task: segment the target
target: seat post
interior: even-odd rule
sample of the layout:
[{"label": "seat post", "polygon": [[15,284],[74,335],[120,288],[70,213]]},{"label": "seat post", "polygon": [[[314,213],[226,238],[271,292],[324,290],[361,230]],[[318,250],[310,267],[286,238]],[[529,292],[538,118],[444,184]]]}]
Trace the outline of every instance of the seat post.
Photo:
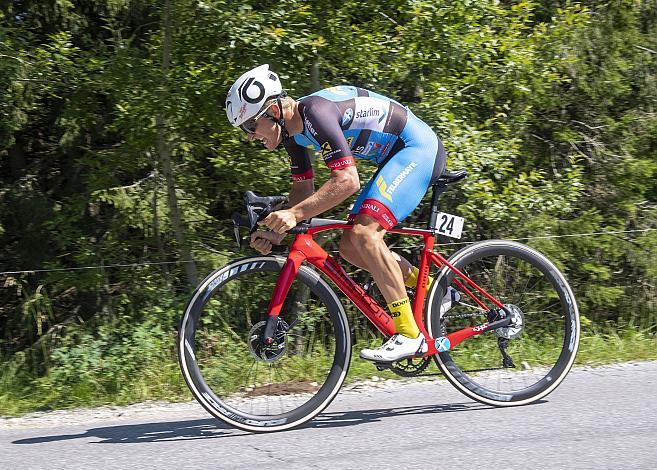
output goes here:
[{"label": "seat post", "polygon": [[433,190],[432,196],[431,207],[431,212],[428,224],[428,230],[435,230],[436,226],[437,219],[439,211],[438,208],[438,199],[447,188],[447,185],[440,184],[431,185]]}]

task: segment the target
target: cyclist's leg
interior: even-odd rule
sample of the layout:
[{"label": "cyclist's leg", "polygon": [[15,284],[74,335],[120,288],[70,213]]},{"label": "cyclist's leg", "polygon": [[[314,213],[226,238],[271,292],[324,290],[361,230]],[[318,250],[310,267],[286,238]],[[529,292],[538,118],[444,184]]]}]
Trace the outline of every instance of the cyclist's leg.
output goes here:
[{"label": "cyclist's leg", "polygon": [[378,221],[368,215],[360,214],[355,217],[353,228],[347,232],[343,236],[349,239],[349,243],[359,247],[367,270],[371,273],[381,292],[386,300],[398,334],[394,336],[381,348],[363,350],[360,354],[362,358],[379,362],[390,362],[426,352],[426,341],[415,323],[409,300],[404,285],[401,270],[383,239],[386,231]]},{"label": "cyclist's leg", "polygon": [[[367,262],[362,258],[362,254],[358,246],[352,246],[349,237],[343,237],[340,246],[340,253],[341,257],[350,263],[362,269],[366,269]],[[380,171],[377,171],[373,178],[366,184],[353,206],[349,218],[353,222],[359,209],[363,203],[369,196],[371,188],[374,184]],[[407,259],[392,251],[391,255],[398,264],[401,271],[404,282],[411,277],[414,271],[413,265]],[[415,287],[415,284],[407,286],[410,287]]]},{"label": "cyclist's leg", "polygon": [[[360,257],[366,268],[370,272],[387,302],[399,333],[405,337],[418,340],[421,349],[424,345],[420,342],[424,341],[414,320],[410,304],[404,284],[404,279],[409,274],[407,265],[406,276],[402,275],[401,268],[384,242],[383,235],[412,212],[422,199],[433,176],[438,149],[438,138],[422,121],[415,120],[412,136],[408,141],[417,143],[417,135],[421,133],[425,145],[412,145],[401,149],[379,169],[358,199],[352,211],[352,217],[355,221],[354,228],[344,234],[345,244],[355,251],[360,249]],[[364,350],[360,356],[372,360],[396,360],[404,356],[397,356],[396,345],[401,344],[400,349],[404,351],[404,345],[393,338],[392,343],[376,350]],[[417,132],[418,127],[424,132]]]},{"label": "cyclist's leg", "polygon": [[[393,259],[397,262],[402,273],[403,279],[406,286],[412,288],[416,287],[417,278],[416,274],[414,278],[414,274],[417,269],[405,258],[395,252],[390,252]],[[340,246],[340,254],[342,258],[351,264],[365,270],[365,261],[362,260],[359,250],[355,247],[353,248],[345,242],[343,237],[343,242]]]},{"label": "cyclist's leg", "polygon": [[422,165],[417,162],[419,155],[410,148],[405,148],[388,161],[376,174],[360,196],[352,212],[354,228],[344,233],[342,247],[348,247],[350,252],[358,252],[363,268],[370,272],[389,307],[398,333],[410,338],[417,338],[420,333],[414,320],[404,280],[408,275],[408,264],[404,274],[398,262],[402,257],[394,257],[385,243],[383,238],[387,230],[397,225],[398,220],[405,218],[419,203],[423,196],[430,180],[433,161],[429,160],[429,171],[423,170]]},{"label": "cyclist's leg", "polygon": [[[341,257],[353,265],[366,270],[366,261],[362,259],[362,254],[357,246],[353,246],[349,243],[349,239],[343,237],[340,246],[340,253]],[[391,255],[398,264],[405,284],[413,275],[415,269],[409,261],[395,252],[391,252]],[[359,197],[354,204],[354,209],[360,207],[367,196],[370,186],[373,185],[376,178],[372,178],[363,189]],[[349,217],[352,222],[355,218],[355,210],[353,210]],[[406,284],[409,287],[415,287],[415,281],[412,285]]]},{"label": "cyclist's leg", "polygon": [[386,231],[376,219],[367,215],[359,214],[354,218],[354,228],[344,233],[343,238],[351,246],[356,247],[360,254],[364,269],[368,270],[372,275],[381,293],[388,303],[404,297],[406,293],[403,283],[403,277],[399,265],[383,239]]},{"label": "cyclist's leg", "polygon": [[[351,264],[362,269],[366,269],[366,262],[363,258],[358,246],[355,246],[349,241],[353,238],[345,235],[351,231],[347,229],[344,233],[340,242],[339,251],[342,258]],[[354,209],[360,207],[366,196],[368,194],[373,183],[373,179],[371,179],[363,188],[360,193],[353,206],[353,208],[349,216],[349,220],[353,223],[355,216]]]},{"label": "cyclist's leg", "polygon": [[[405,145],[392,156],[387,158],[364,188],[354,204],[349,218],[353,220],[363,207],[369,208],[369,215],[379,219],[384,228],[389,228],[400,222],[413,211],[422,199],[431,180],[441,174],[445,169],[446,154],[442,144],[434,132],[426,124],[410,114],[408,123],[401,135]],[[406,286],[414,289],[417,279],[417,269],[407,260],[396,253],[391,253],[401,269]],[[358,246],[351,246],[348,239],[343,239],[340,250],[342,256],[351,263],[365,269],[367,263],[363,258]],[[383,209],[376,205],[384,205]]]}]

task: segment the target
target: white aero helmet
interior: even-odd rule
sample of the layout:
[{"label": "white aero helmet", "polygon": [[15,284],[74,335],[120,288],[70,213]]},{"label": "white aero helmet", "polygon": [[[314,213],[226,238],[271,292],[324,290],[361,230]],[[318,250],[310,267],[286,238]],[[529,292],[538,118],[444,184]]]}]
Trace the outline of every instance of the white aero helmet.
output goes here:
[{"label": "white aero helmet", "polygon": [[226,110],[227,116],[231,124],[235,127],[241,126],[244,122],[258,115],[263,106],[270,98],[279,97],[283,92],[281,83],[276,73],[269,70],[268,64],[264,64],[250,70],[239,77],[231,87],[228,93],[226,101]]}]

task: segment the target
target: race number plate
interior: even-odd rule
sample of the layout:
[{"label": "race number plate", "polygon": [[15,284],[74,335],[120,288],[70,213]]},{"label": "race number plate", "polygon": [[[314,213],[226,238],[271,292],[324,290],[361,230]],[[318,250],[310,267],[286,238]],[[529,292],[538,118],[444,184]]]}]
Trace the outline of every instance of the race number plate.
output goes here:
[{"label": "race number plate", "polygon": [[453,238],[460,239],[462,234],[462,231],[464,223],[464,219],[461,217],[445,213],[439,212],[437,215],[437,232],[443,235]]}]

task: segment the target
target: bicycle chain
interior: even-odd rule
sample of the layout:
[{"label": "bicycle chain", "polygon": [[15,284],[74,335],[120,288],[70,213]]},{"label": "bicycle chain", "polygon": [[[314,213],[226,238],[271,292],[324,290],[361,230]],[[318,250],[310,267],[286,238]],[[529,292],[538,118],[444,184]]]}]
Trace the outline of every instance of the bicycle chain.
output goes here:
[{"label": "bicycle chain", "polygon": [[486,314],[484,313],[473,313],[469,314],[463,314],[447,315],[441,318],[444,319],[448,319],[452,318],[456,319],[463,318],[472,318],[476,317],[483,316]]}]

